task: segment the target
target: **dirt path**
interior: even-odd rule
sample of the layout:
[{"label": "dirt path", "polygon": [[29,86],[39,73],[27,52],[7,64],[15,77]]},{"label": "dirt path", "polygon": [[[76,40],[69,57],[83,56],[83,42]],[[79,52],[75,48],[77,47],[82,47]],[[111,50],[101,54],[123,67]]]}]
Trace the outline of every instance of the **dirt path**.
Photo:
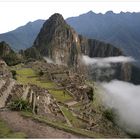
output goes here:
[{"label": "dirt path", "polygon": [[0,118],[1,118],[5,121],[6,121],[8,125],[12,130],[16,131],[20,131],[25,133],[30,138],[80,138],[80,137],[64,131],[57,129],[56,129],[45,124],[34,121],[33,120],[29,118],[25,118],[21,116],[20,115],[18,112],[8,111],[0,111]]}]

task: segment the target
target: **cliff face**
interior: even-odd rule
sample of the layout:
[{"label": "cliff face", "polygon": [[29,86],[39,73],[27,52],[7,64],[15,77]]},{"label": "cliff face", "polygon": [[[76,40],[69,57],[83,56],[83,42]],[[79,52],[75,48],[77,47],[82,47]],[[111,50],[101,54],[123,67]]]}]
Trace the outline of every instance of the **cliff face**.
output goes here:
[{"label": "cliff face", "polygon": [[4,60],[8,65],[14,65],[20,62],[21,60],[21,59],[20,55],[19,55],[12,50],[11,48],[6,42],[2,41],[1,43],[0,41],[0,58]]},{"label": "cliff face", "polygon": [[124,55],[121,50],[110,44],[106,43],[93,39],[88,39],[80,35],[79,36],[81,48],[82,53],[89,56],[90,57],[104,57],[117,56]]},{"label": "cliff face", "polygon": [[10,54],[10,53],[14,53],[14,52],[6,42],[2,41],[1,43],[0,41],[0,57],[4,57]]},{"label": "cliff face", "polygon": [[[132,67],[130,63],[117,63],[115,64],[111,64],[111,67],[107,68],[106,67],[102,68],[96,67],[95,65],[89,66],[88,65],[89,78],[99,81],[109,81],[113,79],[117,79],[125,81],[130,81],[131,79],[131,67]],[[121,50],[110,44],[106,43],[93,39],[88,39],[80,35],[79,36],[80,44],[81,48],[81,52],[85,55],[86,55],[92,58],[97,57],[107,57],[120,56],[124,56],[123,52]]]},{"label": "cliff face", "polygon": [[99,81],[108,81],[108,82],[112,80],[116,79],[124,81],[133,81],[131,80],[132,76],[132,70],[133,66],[131,64],[127,63],[118,63],[114,64],[111,64],[110,67],[97,67],[94,65],[87,66],[89,67],[87,69],[88,73],[88,77],[90,80]]},{"label": "cliff face", "polygon": [[54,14],[45,22],[38,35],[33,45],[40,53],[42,55],[50,58],[55,62],[59,64],[63,64],[71,66],[72,65],[77,65],[78,61],[78,55],[81,53],[80,48],[79,39],[77,33],[68,25],[60,14]]}]

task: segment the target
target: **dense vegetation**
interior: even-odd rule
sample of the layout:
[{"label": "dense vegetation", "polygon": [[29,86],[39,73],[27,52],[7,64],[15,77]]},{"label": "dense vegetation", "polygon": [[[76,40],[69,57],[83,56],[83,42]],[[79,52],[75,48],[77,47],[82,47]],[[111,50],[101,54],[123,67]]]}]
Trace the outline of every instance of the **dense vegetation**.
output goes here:
[{"label": "dense vegetation", "polygon": [[20,99],[15,99],[17,100],[12,101],[9,106],[9,107],[11,110],[20,111],[31,111],[32,109],[31,110],[31,105],[28,101]]},{"label": "dense vegetation", "polygon": [[6,42],[0,42],[0,58],[2,58],[9,66],[18,64],[19,63],[22,61],[22,57],[18,54],[14,52]]}]

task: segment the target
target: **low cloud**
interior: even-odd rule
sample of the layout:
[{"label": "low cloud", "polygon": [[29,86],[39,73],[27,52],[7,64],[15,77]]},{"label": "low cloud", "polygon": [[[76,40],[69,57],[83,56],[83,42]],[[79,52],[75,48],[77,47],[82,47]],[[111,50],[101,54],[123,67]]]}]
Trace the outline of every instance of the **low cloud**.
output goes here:
[{"label": "low cloud", "polygon": [[121,56],[107,57],[102,58],[98,57],[91,58],[85,55],[83,55],[82,58],[82,62],[87,65],[94,65],[98,67],[109,67],[112,65],[110,64],[117,63],[122,63],[135,62],[135,60],[131,57]]},{"label": "low cloud", "polygon": [[47,62],[48,63],[53,63],[54,65],[54,61],[51,59],[47,57],[44,57],[44,58]]},{"label": "low cloud", "polygon": [[140,135],[140,85],[136,85],[126,82],[115,80],[112,81],[108,83],[101,83],[101,85],[103,89],[102,93],[101,93],[103,101],[106,106],[110,108],[114,108],[118,113],[119,120],[118,121],[119,125],[126,129],[128,132],[132,132],[137,134]]},{"label": "low cloud", "polygon": [[44,61],[45,59],[47,63],[51,63],[57,65],[61,65],[65,66],[67,65],[61,62],[61,61],[57,59],[57,61],[56,62],[51,59],[47,57],[44,57]]}]

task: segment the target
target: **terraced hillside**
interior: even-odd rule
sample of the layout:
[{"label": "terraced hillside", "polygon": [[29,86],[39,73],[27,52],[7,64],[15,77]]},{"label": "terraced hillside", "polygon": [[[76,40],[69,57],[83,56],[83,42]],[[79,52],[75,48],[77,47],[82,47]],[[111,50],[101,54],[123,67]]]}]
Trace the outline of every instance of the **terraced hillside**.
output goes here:
[{"label": "terraced hillside", "polygon": [[[0,83],[0,91],[1,95],[0,100],[1,108],[7,107],[12,103],[18,100],[24,100],[28,101],[31,105],[32,110],[28,112],[19,112],[22,116],[27,117],[23,119],[31,119],[36,120],[36,123],[41,122],[52,127],[83,137],[100,138],[107,138],[111,137],[115,138],[122,137],[128,137],[122,131],[103,115],[105,110],[99,101],[98,93],[94,88],[87,84],[86,77],[82,76],[82,77],[77,73],[73,73],[73,70],[69,69],[65,66],[61,66],[45,62],[46,61],[37,61],[33,62],[29,62],[26,64],[21,64],[14,66],[8,68],[16,73],[14,77],[16,80],[9,76],[6,81],[5,78],[1,78]],[[0,114],[8,117],[7,113],[4,112]],[[24,128],[18,125],[16,125],[22,129]],[[12,124],[15,121],[11,121]],[[35,128],[31,128],[32,131]],[[27,132],[26,130],[22,132]]]}]

